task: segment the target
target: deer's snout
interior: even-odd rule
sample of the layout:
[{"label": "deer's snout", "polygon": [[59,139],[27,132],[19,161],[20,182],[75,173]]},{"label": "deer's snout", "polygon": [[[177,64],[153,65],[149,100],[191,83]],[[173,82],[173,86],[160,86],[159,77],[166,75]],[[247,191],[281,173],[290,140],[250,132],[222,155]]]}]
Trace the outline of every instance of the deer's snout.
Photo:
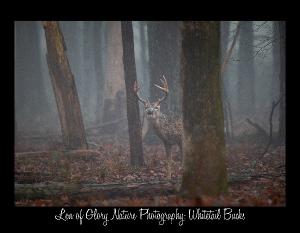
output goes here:
[{"label": "deer's snout", "polygon": [[154,109],[152,108],[148,108],[147,110],[146,108],[146,112],[148,115],[152,115],[154,111]]}]

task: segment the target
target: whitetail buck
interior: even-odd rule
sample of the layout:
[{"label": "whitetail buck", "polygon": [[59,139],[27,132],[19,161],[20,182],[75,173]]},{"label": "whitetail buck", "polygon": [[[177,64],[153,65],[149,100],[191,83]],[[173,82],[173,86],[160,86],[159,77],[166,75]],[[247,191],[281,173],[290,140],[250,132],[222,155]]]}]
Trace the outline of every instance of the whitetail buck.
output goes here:
[{"label": "whitetail buck", "polygon": [[171,151],[172,145],[179,145],[181,160],[182,158],[182,131],[183,129],[181,120],[175,119],[160,112],[160,105],[163,100],[165,100],[169,92],[167,81],[164,75],[162,80],[161,78],[162,86],[154,85],[158,88],[163,91],[164,95],[163,97],[152,103],[148,100],[141,98],[138,93],[139,89],[140,89],[136,81],[134,84],[134,92],[139,101],[144,104],[144,110],[149,126],[153,128],[158,137],[162,140],[165,148],[167,159],[167,176],[169,180],[171,177],[171,162],[172,160],[171,155]]}]

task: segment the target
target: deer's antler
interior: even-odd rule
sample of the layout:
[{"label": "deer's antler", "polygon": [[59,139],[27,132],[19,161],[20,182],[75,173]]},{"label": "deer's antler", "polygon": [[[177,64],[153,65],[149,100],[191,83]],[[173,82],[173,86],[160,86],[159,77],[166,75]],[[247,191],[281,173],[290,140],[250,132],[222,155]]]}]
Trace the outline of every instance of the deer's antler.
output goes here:
[{"label": "deer's antler", "polygon": [[159,85],[154,84],[157,88],[161,89],[164,93],[164,96],[162,98],[158,99],[159,100],[155,103],[158,105],[160,105],[160,104],[167,96],[169,92],[169,88],[168,87],[167,81],[164,75],[163,74],[163,79],[160,79],[161,83],[162,81],[162,86],[157,86]]},{"label": "deer's antler", "polygon": [[144,105],[148,102],[147,101],[143,99],[139,96],[138,92],[140,89],[137,83],[137,81],[134,82],[134,86],[133,89],[135,94],[139,101],[143,103]]}]

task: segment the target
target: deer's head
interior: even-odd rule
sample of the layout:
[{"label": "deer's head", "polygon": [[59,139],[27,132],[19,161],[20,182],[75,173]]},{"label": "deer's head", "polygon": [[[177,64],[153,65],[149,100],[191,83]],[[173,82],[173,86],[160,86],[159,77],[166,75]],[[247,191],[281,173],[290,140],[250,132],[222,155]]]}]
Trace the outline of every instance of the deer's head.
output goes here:
[{"label": "deer's head", "polygon": [[164,96],[154,102],[150,102],[148,99],[146,100],[141,97],[140,96],[138,93],[140,89],[136,81],[134,84],[134,92],[136,96],[141,103],[143,103],[144,107],[145,114],[147,119],[151,120],[152,119],[158,119],[160,115],[160,105],[162,101],[166,98],[169,92],[167,81],[164,75],[162,80],[161,78],[162,86],[159,86],[155,84],[154,85],[158,88],[163,91],[164,95]]}]

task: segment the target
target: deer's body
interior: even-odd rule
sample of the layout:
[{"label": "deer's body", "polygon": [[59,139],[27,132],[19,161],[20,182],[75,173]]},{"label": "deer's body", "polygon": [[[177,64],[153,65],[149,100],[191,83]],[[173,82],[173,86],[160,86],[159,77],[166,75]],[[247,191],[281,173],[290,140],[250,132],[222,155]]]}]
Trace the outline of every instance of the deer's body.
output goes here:
[{"label": "deer's body", "polygon": [[182,159],[182,133],[183,129],[181,120],[170,115],[165,115],[160,112],[160,103],[166,98],[169,91],[166,79],[163,76],[164,80],[161,80],[164,86],[162,87],[154,85],[165,92],[165,96],[153,103],[151,103],[141,98],[138,94],[139,89],[135,82],[134,91],[138,99],[144,104],[146,118],[148,122],[148,126],[152,127],[157,136],[161,139],[164,145],[168,161],[167,162],[167,173],[168,178],[171,178],[171,149],[173,145],[178,145],[180,150],[180,156]]},{"label": "deer's body", "polygon": [[[180,120],[161,113],[159,117],[155,119],[148,119],[149,126],[153,128],[156,134],[162,141],[165,146],[165,147],[174,145],[178,145],[181,150],[182,136],[182,124]],[[169,154],[167,154],[168,158]]]}]

